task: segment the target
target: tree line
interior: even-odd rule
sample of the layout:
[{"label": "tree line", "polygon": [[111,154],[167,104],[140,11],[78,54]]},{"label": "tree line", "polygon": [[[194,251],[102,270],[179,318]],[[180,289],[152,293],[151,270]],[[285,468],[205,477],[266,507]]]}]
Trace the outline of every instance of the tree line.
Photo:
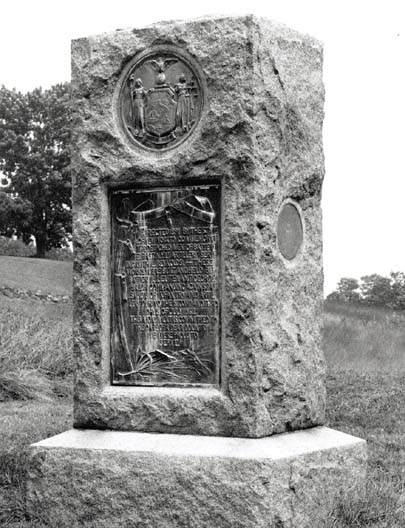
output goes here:
[{"label": "tree line", "polygon": [[373,274],[364,276],[359,280],[347,277],[341,278],[337,285],[337,289],[327,296],[327,300],[334,300],[361,304],[378,307],[384,307],[399,310],[405,310],[405,272],[391,272],[388,277],[382,276],[378,274]]},{"label": "tree line", "polygon": [[71,240],[71,181],[69,169],[69,143],[70,139],[69,106],[69,83],[55,85],[46,91],[39,88],[25,94],[8,89],[4,85],[0,89],[0,235],[8,237],[16,235],[26,243],[35,235],[38,257],[44,257],[47,250],[63,247]]}]

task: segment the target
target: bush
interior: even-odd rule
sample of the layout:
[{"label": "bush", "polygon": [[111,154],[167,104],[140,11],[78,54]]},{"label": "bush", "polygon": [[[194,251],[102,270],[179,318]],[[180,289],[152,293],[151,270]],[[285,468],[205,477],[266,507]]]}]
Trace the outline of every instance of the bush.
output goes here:
[{"label": "bush", "polygon": [[54,248],[47,252],[45,257],[48,259],[60,261],[72,261],[73,259],[73,252],[68,248]]},{"label": "bush", "polygon": [[[36,257],[36,247],[26,245],[22,240],[14,240],[6,237],[0,236],[0,256],[32,257]],[[73,252],[68,248],[53,248],[46,252],[45,258],[52,260],[63,261],[73,261]]]},{"label": "bush", "polygon": [[36,248],[29,246],[25,244],[20,240],[13,240],[6,237],[0,236],[0,255],[7,256],[30,257],[35,256],[36,252]]}]

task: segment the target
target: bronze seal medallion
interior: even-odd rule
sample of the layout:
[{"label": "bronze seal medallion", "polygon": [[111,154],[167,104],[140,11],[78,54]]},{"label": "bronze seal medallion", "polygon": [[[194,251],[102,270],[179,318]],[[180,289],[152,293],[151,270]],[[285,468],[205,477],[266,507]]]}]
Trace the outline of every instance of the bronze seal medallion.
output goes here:
[{"label": "bronze seal medallion", "polygon": [[158,46],[152,49],[135,56],[123,72],[119,96],[119,114],[122,127],[130,141],[145,148],[157,151],[165,150],[179,145],[190,135],[200,119],[203,105],[203,94],[201,78],[197,71],[197,65],[193,64],[194,61],[183,52],[174,47],[168,46]]}]

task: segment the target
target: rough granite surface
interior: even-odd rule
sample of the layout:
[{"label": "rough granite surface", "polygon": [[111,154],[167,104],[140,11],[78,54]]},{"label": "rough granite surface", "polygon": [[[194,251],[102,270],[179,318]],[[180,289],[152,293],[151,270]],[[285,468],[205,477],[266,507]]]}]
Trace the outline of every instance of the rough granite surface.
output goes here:
[{"label": "rough granite surface", "polygon": [[[365,473],[365,442],[343,435],[352,440],[328,449],[317,449],[301,454],[285,452],[284,459],[270,456],[244,456],[228,454],[206,454],[200,449],[186,449],[187,454],[170,454],[153,449],[149,452],[126,449],[91,449],[91,441],[87,449],[34,446],[27,503],[33,512],[41,511],[49,525],[61,528],[89,527],[106,528],[181,528],[321,528],[340,493],[364,485]],[[261,439],[246,439],[246,443],[260,442]],[[281,436],[301,434],[293,432]],[[270,444],[272,439],[263,439]]]},{"label": "rough granite surface", "polygon": [[[72,42],[74,246],[74,324],[76,372],[74,417],[75,427],[249,437],[257,437],[324,424],[325,393],[323,356],[321,351],[322,285],[321,187],[324,174],[322,131],[324,90],[322,80],[322,47],[316,40],[265,20],[250,17],[210,18],[187,22],[160,23],[143,29],[124,30],[76,40]],[[224,194],[222,246],[223,265],[222,332],[222,382],[218,389],[168,389],[110,386],[110,216],[107,195],[112,188],[124,185],[178,184],[183,182],[221,181]],[[205,102],[201,119],[192,136],[177,148],[157,155],[131,145],[120,129],[117,117],[117,87],[123,67],[138,53],[159,44],[176,46],[190,54],[199,66],[205,87]],[[289,199],[298,205],[304,223],[304,243],[299,255],[289,263],[281,256],[277,246],[277,218],[283,202]],[[239,469],[241,478],[252,479],[251,494],[264,494],[269,503],[272,493],[254,472],[265,475],[270,469],[248,463]],[[198,481],[182,475],[180,466],[174,473],[190,481],[196,502],[200,493],[219,495],[222,504],[227,490],[205,488]],[[142,478],[159,480],[166,468],[164,460],[161,467],[150,475],[140,465],[136,470]],[[262,526],[254,522],[257,497],[248,508],[246,526]],[[132,488],[132,467],[124,484],[117,484],[118,489]],[[199,461],[189,464],[195,479],[199,474]],[[287,469],[273,477],[287,483]],[[211,526],[207,518],[189,526]],[[88,470],[94,475],[92,456],[88,453]],[[223,471],[233,480],[231,467]],[[174,479],[168,467],[165,479]],[[239,507],[236,498],[228,510]],[[219,471],[212,462],[212,476]],[[65,453],[62,458],[69,464],[69,455]],[[141,463],[150,466],[147,456]],[[83,472],[87,467],[83,456]],[[170,493],[175,498],[175,487]]]}]

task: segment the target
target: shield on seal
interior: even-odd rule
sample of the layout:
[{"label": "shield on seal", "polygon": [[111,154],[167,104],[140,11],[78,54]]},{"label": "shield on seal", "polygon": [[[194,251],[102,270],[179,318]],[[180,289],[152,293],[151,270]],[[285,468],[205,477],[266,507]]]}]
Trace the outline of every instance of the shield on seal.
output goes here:
[{"label": "shield on seal", "polygon": [[148,96],[145,118],[145,128],[150,133],[159,136],[165,135],[171,132],[175,127],[176,105],[173,92],[168,86],[160,88],[155,88]]}]

